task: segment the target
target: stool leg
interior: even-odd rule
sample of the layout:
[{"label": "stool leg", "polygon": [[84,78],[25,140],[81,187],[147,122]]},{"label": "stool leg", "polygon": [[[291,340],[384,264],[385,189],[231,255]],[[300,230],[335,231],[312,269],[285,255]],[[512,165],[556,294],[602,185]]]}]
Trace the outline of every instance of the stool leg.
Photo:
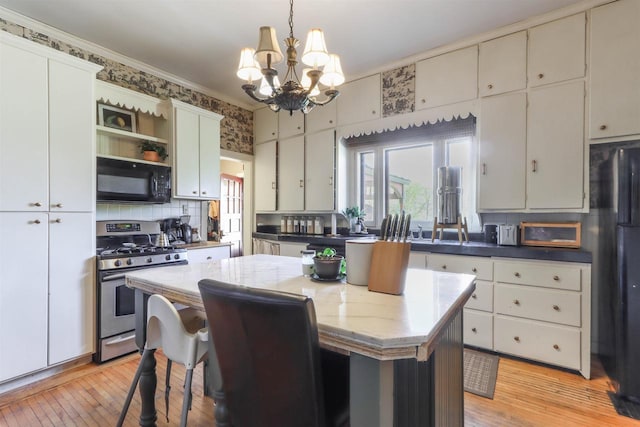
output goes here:
[{"label": "stool leg", "polygon": [[165,399],[166,419],[168,423],[169,421],[168,417],[169,405],[169,397],[171,388],[170,383],[170,377],[171,373],[172,361],[173,360],[169,359],[167,361],[166,373],[165,386]]},{"label": "stool leg", "polygon": [[187,419],[188,413],[191,403],[191,389],[193,372],[193,368],[186,370],[183,404],[180,426],[182,427],[186,427],[187,423]]},{"label": "stool leg", "polygon": [[126,398],[124,405],[117,423],[115,427],[120,427],[122,426],[127,413],[141,374],[142,370],[143,363],[150,353],[146,348],[143,353],[135,374],[131,385]]}]

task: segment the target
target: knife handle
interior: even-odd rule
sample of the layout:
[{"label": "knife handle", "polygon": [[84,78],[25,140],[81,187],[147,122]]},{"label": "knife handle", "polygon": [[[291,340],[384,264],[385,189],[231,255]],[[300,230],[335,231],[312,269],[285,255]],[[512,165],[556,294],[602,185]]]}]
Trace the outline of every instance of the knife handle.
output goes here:
[{"label": "knife handle", "polygon": [[383,218],[380,230],[380,240],[386,240],[387,234],[387,217]]}]

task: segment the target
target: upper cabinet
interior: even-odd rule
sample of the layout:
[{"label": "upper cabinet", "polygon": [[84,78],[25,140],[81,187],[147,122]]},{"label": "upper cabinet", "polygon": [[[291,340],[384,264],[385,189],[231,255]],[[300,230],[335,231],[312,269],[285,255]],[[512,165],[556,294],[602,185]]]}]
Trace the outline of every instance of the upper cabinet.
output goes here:
[{"label": "upper cabinet", "polygon": [[312,211],[333,211],[335,208],[335,193],[336,189],[335,182],[336,167],[335,156],[335,134],[334,130],[327,130],[310,135],[306,135],[305,141],[305,209]]},{"label": "upper cabinet", "polygon": [[305,130],[304,125],[304,115],[299,112],[295,112],[291,115],[289,111],[281,111],[276,114],[278,118],[278,137],[280,139],[303,134]]},{"label": "upper cabinet", "polygon": [[381,117],[381,82],[379,73],[365,78],[349,82],[339,88],[340,96],[333,102],[337,102],[337,108],[338,126],[346,125],[359,122],[376,119]]},{"label": "upper cabinet", "polygon": [[266,107],[254,111],[254,143],[259,144],[268,141],[275,140],[278,136],[278,114],[272,111],[270,108]]},{"label": "upper cabinet", "polygon": [[527,41],[526,31],[515,33],[479,44],[479,72],[478,83],[480,96],[488,96],[526,88]]},{"label": "upper cabinet", "polygon": [[416,64],[415,97],[417,110],[440,106],[477,98],[478,88],[478,50],[477,45],[467,48],[448,53],[421,61]]},{"label": "upper cabinet", "polygon": [[[305,147],[305,137],[301,135],[291,138],[278,140],[278,209],[285,211],[300,211],[304,210]],[[302,117],[302,114],[296,113],[298,115]]]},{"label": "upper cabinet", "polygon": [[274,140],[261,144],[255,145],[254,150],[254,161],[255,183],[254,196],[255,194],[254,206],[256,211],[276,211],[276,197],[277,189],[276,185],[277,161],[277,142]]},{"label": "upper cabinet", "polygon": [[312,133],[318,131],[337,127],[336,126],[337,108],[337,99],[328,104],[314,107],[306,116],[306,133]]},{"label": "upper cabinet", "polygon": [[585,14],[582,13],[531,28],[529,34],[528,79],[530,87],[534,87],[576,78],[584,77],[585,73]]},{"label": "upper cabinet", "polygon": [[219,199],[220,195],[220,121],[224,116],[175,100],[170,100],[173,110],[172,124],[175,150],[173,175],[174,181],[173,196],[177,198],[197,199],[204,200]]},{"label": "upper cabinet", "polygon": [[640,134],[640,54],[640,25],[640,2],[636,0],[621,0],[592,9],[591,16],[590,67],[590,105],[589,134],[590,138],[604,138]]}]

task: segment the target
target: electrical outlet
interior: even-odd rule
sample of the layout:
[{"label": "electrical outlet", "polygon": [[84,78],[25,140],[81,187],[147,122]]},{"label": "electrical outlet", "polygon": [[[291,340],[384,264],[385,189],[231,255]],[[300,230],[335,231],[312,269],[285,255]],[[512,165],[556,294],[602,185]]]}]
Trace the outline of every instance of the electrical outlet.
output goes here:
[{"label": "electrical outlet", "polygon": [[186,205],[182,205],[182,214],[184,215],[188,215],[189,213],[188,205],[184,204]]}]

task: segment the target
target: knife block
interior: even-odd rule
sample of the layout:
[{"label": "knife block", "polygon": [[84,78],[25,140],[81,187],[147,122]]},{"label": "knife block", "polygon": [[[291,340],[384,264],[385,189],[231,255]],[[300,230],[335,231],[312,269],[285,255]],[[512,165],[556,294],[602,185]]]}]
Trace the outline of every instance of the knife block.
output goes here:
[{"label": "knife block", "polygon": [[397,295],[401,295],[405,287],[405,280],[409,259],[411,244],[410,242],[400,242],[376,241],[373,248],[369,273],[368,290],[371,291]]}]

